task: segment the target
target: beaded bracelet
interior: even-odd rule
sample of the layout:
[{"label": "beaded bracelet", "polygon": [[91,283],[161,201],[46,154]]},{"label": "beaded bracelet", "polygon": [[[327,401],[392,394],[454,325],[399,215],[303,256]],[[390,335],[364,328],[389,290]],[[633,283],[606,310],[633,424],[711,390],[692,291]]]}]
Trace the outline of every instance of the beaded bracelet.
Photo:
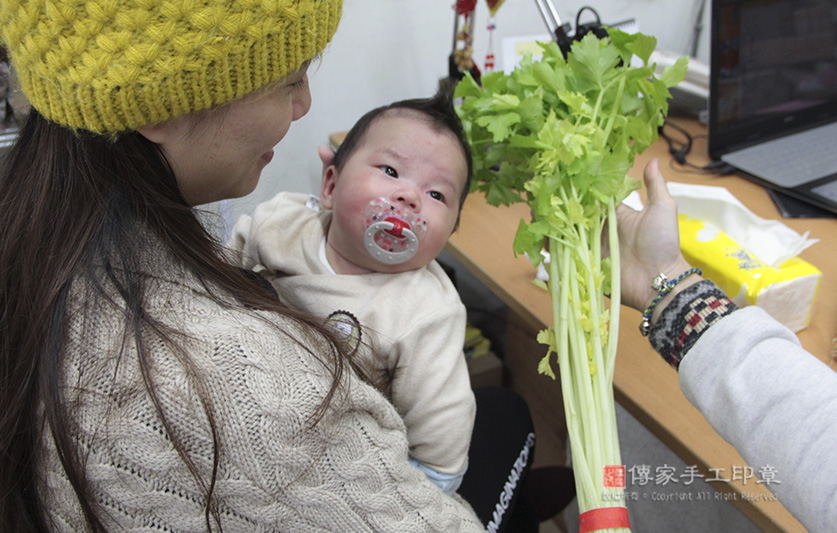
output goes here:
[{"label": "beaded bracelet", "polygon": [[665,274],[661,273],[652,281],[652,288],[658,291],[658,295],[654,298],[649,306],[642,315],[642,321],[639,327],[640,331],[643,336],[648,336],[651,328],[650,320],[654,310],[659,302],[681,281],[690,275],[695,274],[702,275],[702,269],[694,267],[687,270],[681,274],[675,279],[669,282]]}]

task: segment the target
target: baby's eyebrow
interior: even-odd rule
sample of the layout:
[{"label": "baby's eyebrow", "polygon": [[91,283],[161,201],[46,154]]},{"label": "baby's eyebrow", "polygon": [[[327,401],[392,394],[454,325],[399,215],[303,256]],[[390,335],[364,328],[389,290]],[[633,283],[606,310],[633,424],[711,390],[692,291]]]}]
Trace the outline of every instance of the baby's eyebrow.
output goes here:
[{"label": "baby's eyebrow", "polygon": [[441,182],[441,186],[448,188],[450,193],[458,193],[462,187],[458,183],[457,179],[454,175],[450,175],[446,173],[438,173],[437,176],[438,180]]},{"label": "baby's eyebrow", "polygon": [[384,154],[392,156],[400,160],[404,160],[405,158],[399,151],[394,148],[386,146],[381,150]]}]

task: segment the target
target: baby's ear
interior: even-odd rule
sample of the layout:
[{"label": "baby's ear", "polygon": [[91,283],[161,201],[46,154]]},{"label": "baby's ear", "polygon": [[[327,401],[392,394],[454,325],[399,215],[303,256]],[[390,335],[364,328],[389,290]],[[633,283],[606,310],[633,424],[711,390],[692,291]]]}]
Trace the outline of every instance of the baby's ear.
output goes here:
[{"label": "baby's ear", "polygon": [[320,198],[322,207],[326,209],[332,209],[332,203],[331,198],[335,185],[336,169],[333,164],[335,156],[335,152],[332,148],[324,146],[318,146],[318,154],[323,164],[323,168],[321,192]]}]

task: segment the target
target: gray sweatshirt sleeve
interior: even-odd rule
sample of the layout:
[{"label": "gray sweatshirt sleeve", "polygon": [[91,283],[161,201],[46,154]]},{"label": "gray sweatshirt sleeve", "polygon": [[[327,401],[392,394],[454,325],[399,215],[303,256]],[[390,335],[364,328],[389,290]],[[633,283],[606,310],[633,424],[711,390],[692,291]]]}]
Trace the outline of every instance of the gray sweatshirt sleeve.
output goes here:
[{"label": "gray sweatshirt sleeve", "polygon": [[691,403],[697,407],[721,436],[733,445],[756,472],[761,468],[772,468],[777,482],[767,485],[790,512],[812,532],[833,531],[837,519],[837,373],[803,348],[794,334],[758,307],[746,307],[725,316],[703,331],[679,365],[679,379],[682,390]]}]

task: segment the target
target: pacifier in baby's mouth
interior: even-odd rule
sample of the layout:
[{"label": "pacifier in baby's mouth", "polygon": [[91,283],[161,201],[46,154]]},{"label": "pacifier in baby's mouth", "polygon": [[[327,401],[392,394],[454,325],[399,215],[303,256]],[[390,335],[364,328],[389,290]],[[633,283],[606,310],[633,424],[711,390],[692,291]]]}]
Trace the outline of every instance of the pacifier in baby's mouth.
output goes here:
[{"label": "pacifier in baby's mouth", "polygon": [[398,208],[384,198],[379,198],[370,202],[364,212],[366,228],[364,235],[364,245],[368,253],[377,260],[387,264],[399,264],[407,261],[413,257],[418,250],[419,242],[426,233],[427,223],[422,217]]}]

